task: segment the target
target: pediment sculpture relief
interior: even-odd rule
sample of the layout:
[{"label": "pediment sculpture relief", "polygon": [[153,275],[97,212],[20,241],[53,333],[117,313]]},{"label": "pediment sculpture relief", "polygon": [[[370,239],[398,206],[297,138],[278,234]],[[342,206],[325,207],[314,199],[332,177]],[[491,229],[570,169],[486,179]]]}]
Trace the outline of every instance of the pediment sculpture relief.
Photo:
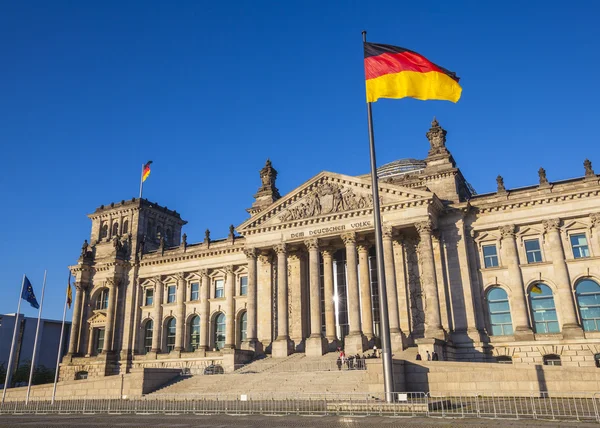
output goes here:
[{"label": "pediment sculpture relief", "polygon": [[278,217],[282,222],[302,219],[327,214],[360,209],[373,207],[372,195],[357,195],[352,188],[339,185],[335,183],[324,182],[320,184],[298,204],[289,208]]}]

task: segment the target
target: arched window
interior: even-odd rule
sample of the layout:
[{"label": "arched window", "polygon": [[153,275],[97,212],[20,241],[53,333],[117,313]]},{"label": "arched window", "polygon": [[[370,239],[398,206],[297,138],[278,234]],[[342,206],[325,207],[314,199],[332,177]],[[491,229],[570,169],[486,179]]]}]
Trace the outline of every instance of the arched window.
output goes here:
[{"label": "arched window", "polygon": [[491,336],[502,335],[509,335],[513,334],[512,317],[511,319],[510,307],[507,294],[505,290],[499,287],[492,287],[487,294],[487,300],[490,320],[491,332]]},{"label": "arched window", "polygon": [[195,350],[199,348],[200,344],[200,318],[197,314],[190,320],[190,337],[189,341],[191,350]]},{"label": "arched window", "polygon": [[150,352],[152,348],[153,328],[153,320],[148,320],[145,325],[144,328],[144,353],[146,353]]},{"label": "arched window", "polygon": [[112,230],[112,235],[114,236],[118,235],[118,227],[119,229],[118,223],[115,222],[113,225]]},{"label": "arched window", "polygon": [[176,329],[176,322],[175,318],[171,318],[167,321],[166,326],[166,346],[167,352],[169,352],[173,351],[175,347]]},{"label": "arched window", "polygon": [[561,366],[561,360],[559,355],[553,354],[543,355],[543,364],[546,365]]},{"label": "arched window", "polygon": [[123,235],[124,234],[128,233],[128,227],[129,223],[128,220],[125,220],[123,224],[122,231]]},{"label": "arched window", "polygon": [[225,333],[226,325],[225,316],[223,313],[219,313],[219,314],[215,316],[214,339],[215,349],[223,349],[225,342]]},{"label": "arched window", "polygon": [[576,296],[582,324],[584,331],[600,331],[600,286],[594,281],[590,279],[584,279],[577,284],[576,289]]},{"label": "arched window", "polygon": [[96,309],[99,310],[105,310],[108,308],[109,290],[105,288],[99,292],[99,293],[96,300]]},{"label": "arched window", "polygon": [[245,342],[247,339],[247,313],[248,312],[244,311],[240,318],[240,342]]},{"label": "arched window", "polygon": [[504,364],[512,364],[512,357],[508,356],[497,356],[496,359],[497,363]]},{"label": "arched window", "polygon": [[556,333],[560,332],[552,291],[547,285],[539,283],[531,286],[529,292],[529,298],[535,332],[536,333]]},{"label": "arched window", "polygon": [[100,239],[106,238],[108,235],[108,225],[105,223],[103,223],[101,227],[100,235]]}]

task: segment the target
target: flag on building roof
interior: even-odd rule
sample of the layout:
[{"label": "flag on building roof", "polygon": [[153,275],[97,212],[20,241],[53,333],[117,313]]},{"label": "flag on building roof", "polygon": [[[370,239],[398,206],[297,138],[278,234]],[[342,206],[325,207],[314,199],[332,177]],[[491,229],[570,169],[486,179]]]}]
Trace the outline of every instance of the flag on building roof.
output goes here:
[{"label": "flag on building roof", "polygon": [[537,285],[533,285],[530,290],[531,293],[540,294],[544,293],[543,292],[541,288]]},{"label": "flag on building roof", "polygon": [[39,305],[36,298],[33,288],[28,278],[25,275],[24,281],[24,285],[23,290],[21,296],[21,298],[28,302],[33,308],[38,309],[39,309]]},{"label": "flag on building roof", "polygon": [[71,307],[72,301],[72,290],[70,282],[71,277],[71,273],[69,271],[69,277],[67,286],[66,297],[66,302],[70,310]]},{"label": "flag on building roof", "polygon": [[364,42],[364,58],[366,81],[367,102],[374,102],[381,98],[400,98],[409,97],[424,100],[445,100],[456,102],[460,99],[462,89],[459,83],[459,78],[455,73],[437,65],[418,53],[403,48],[390,45],[369,43]]},{"label": "flag on building roof", "polygon": [[148,161],[144,166],[143,169],[142,178],[142,182],[143,182],[147,179],[150,174],[151,171],[150,166],[152,163],[152,161]]}]

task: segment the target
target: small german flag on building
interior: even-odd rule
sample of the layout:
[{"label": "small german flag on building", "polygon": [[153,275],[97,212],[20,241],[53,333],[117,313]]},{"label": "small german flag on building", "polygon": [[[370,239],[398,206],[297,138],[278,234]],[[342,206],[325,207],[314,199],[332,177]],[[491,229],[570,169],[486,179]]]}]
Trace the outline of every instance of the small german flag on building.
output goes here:
[{"label": "small german flag on building", "polygon": [[409,97],[424,100],[448,100],[456,103],[459,99],[462,91],[458,78],[455,73],[436,65],[420,54],[403,48],[390,45],[369,43],[364,42],[364,56],[366,83],[367,102],[374,102],[381,98],[400,98]]},{"label": "small german flag on building", "polygon": [[148,161],[144,166],[143,169],[142,178],[142,182],[143,182],[147,179],[150,174],[151,171],[150,166],[152,163],[152,161]]}]

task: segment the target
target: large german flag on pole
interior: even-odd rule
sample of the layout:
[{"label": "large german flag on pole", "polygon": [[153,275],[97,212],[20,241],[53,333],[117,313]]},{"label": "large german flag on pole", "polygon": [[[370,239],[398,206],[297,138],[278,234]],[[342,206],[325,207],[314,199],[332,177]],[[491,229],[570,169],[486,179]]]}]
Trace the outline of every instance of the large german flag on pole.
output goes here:
[{"label": "large german flag on pole", "polygon": [[450,71],[435,64],[420,54],[403,48],[390,45],[370,43],[364,42],[364,58],[366,81],[367,102],[374,102],[381,98],[400,98],[409,97],[424,100],[448,100],[456,103],[459,99],[462,91],[458,78],[455,73]]}]

